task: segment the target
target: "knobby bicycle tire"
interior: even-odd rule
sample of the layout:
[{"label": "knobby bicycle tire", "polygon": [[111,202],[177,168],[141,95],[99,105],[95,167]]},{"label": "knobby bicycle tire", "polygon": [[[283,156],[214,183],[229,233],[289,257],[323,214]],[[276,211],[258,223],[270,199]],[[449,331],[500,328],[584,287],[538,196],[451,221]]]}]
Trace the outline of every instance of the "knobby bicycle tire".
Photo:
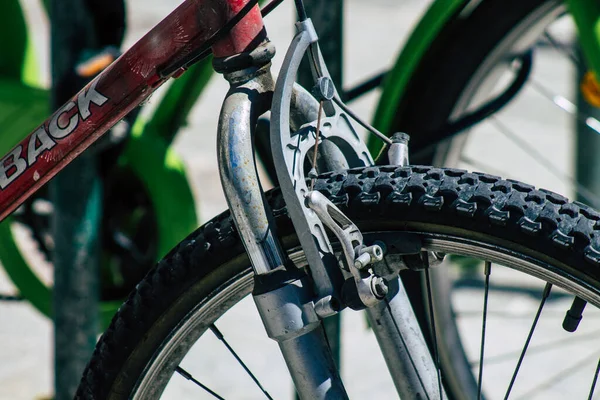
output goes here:
[{"label": "knobby bicycle tire", "polygon": [[[570,203],[562,196],[521,183],[481,173],[470,173],[463,170],[415,166],[411,167],[373,167],[325,174],[318,179],[315,187],[338,205],[365,233],[412,231],[424,235],[454,238],[457,242],[470,241],[484,248],[493,248],[511,255],[532,261],[545,271],[577,285],[577,294],[589,300],[600,299],[600,237],[598,233],[600,214],[582,204]],[[190,235],[151,271],[128,298],[97,345],[94,355],[85,371],[76,397],[80,399],[107,399],[130,398],[141,375],[180,327],[191,311],[208,297],[217,295],[220,286],[237,279],[249,270],[248,260],[229,213],[225,212]],[[295,247],[297,243],[280,191],[276,189],[266,195],[274,212],[278,233],[286,250]],[[171,365],[167,375],[171,374],[176,366]]]},{"label": "knobby bicycle tire", "polygon": [[[456,144],[446,136],[443,128],[448,123],[466,114],[471,96],[479,90],[487,75],[494,66],[488,62],[492,57],[506,62],[513,54],[496,54],[504,44],[526,35],[522,32],[535,28],[533,22],[552,18],[564,11],[563,2],[558,0],[489,0],[467,5],[464,10],[451,19],[437,36],[411,77],[410,82],[396,107],[396,112],[390,132],[406,132],[411,135],[411,162],[440,166],[455,166],[458,149],[462,147],[464,138],[456,138]],[[439,319],[447,321],[447,328],[438,344],[442,357],[449,358],[453,355],[454,365],[452,369],[458,380],[469,386],[471,368],[465,360],[456,356],[464,351],[460,333],[453,320],[454,311],[449,300],[451,285],[446,274],[433,274],[433,284],[447,292],[448,299],[442,299],[435,309]],[[407,273],[402,277],[417,316],[426,316],[426,307],[423,275],[418,273]],[[419,317],[419,321],[423,329],[427,327],[428,319]]]}]

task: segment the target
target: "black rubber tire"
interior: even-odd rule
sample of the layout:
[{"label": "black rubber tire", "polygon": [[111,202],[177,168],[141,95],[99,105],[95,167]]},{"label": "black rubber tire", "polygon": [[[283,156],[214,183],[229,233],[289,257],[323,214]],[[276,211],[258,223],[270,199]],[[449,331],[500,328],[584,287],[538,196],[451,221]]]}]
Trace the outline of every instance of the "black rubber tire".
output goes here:
[{"label": "black rubber tire", "polygon": [[[479,173],[469,173],[462,170],[418,167],[374,167],[324,175],[317,180],[316,188],[335,202],[364,232],[397,231],[425,232],[478,241],[533,260],[589,288],[595,294],[600,295],[600,237],[598,233],[600,214],[583,205],[569,202],[562,196],[521,183]],[[224,213],[193,233],[159,263],[144,279],[126,301],[97,345],[94,355],[85,371],[76,398],[81,399],[116,399],[127,398],[147,363],[189,311],[215,288],[248,268],[248,261],[229,214]],[[278,231],[285,249],[293,247],[297,242],[280,193],[274,189],[267,196],[274,211]]]},{"label": "black rubber tire", "polygon": [[[457,105],[479,70],[501,42],[523,21],[540,10],[550,10],[561,5],[559,0],[485,0],[473,5],[469,3],[469,12],[462,12],[451,19],[436,37],[411,78],[408,87],[396,108],[396,112],[390,132],[408,132],[411,137],[410,146],[411,162],[418,164],[432,165],[444,158],[445,146],[435,147],[446,138],[443,134],[443,128],[456,110]],[[423,273],[409,272],[401,276],[423,330],[428,328],[426,295],[423,291],[424,285]],[[457,354],[462,351],[458,329],[448,331],[440,344],[442,353],[447,352]],[[455,362],[454,370],[463,377],[471,373],[466,359],[461,362]],[[452,318],[451,302],[442,302],[444,307],[437,305],[436,310],[444,313],[447,319]],[[434,284],[451,285],[438,282],[447,278],[434,277]]]}]

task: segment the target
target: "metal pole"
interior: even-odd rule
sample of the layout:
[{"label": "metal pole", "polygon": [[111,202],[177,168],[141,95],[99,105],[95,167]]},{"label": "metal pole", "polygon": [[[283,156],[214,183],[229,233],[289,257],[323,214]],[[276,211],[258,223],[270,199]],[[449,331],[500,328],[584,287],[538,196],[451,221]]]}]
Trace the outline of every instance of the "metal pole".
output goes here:
[{"label": "metal pole", "polygon": [[[50,197],[54,205],[53,231],[55,243],[53,258],[54,268],[54,291],[55,399],[60,400],[73,398],[83,370],[93,351],[99,326],[99,226],[101,222],[102,202],[102,183],[98,174],[95,156],[87,152],[62,171],[49,185]],[[84,2],[77,0],[51,0],[50,10],[51,30],[52,76],[53,83],[52,96],[52,108],[56,109],[74,95],[83,82],[75,78],[74,67],[85,49],[93,48],[94,42],[91,16]]]},{"label": "metal pole", "polygon": [[[338,91],[342,94],[343,82],[343,0],[303,0],[308,16],[312,21],[319,37],[319,44],[325,61],[330,74]],[[340,315],[338,314],[324,320],[324,327],[334,358],[339,368],[340,362],[341,322]],[[311,90],[314,83],[309,65],[305,57],[298,74],[298,82],[307,89]]]}]

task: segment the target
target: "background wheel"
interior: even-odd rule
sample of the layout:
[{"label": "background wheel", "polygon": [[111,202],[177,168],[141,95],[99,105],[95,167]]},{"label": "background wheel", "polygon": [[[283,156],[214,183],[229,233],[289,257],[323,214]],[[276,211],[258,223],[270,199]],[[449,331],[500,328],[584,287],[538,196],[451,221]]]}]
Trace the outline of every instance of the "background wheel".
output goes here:
[{"label": "background wheel", "polygon": [[[182,162],[160,139],[135,134],[130,140],[118,163],[106,172],[104,208],[107,216],[104,220],[103,231],[101,314],[103,326],[107,326],[124,298],[155,263],[192,230],[198,226],[195,205]],[[15,216],[0,224],[0,257],[4,267],[20,294],[45,315],[51,316],[52,293],[51,288],[52,283],[51,254],[53,243],[49,232],[52,204],[45,199],[42,192],[24,207]],[[171,196],[178,196],[178,207],[172,205]],[[16,236],[13,228],[19,229],[20,233]]]}]

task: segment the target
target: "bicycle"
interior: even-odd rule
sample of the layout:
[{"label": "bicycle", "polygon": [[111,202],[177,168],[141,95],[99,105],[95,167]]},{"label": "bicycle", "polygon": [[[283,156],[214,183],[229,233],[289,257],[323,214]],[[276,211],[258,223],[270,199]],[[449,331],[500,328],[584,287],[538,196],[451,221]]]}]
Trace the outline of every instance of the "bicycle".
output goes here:
[{"label": "bicycle", "polygon": [[[481,75],[488,65],[501,65],[511,61],[522,62],[505,43],[510,40],[513,28],[530,15],[541,15],[528,31],[563,13],[560,3],[532,1],[511,3],[489,1],[475,8],[475,13],[462,13],[469,3],[465,1],[447,2],[439,1],[433,3],[414,31],[396,63],[385,79],[380,75],[348,91],[348,98],[353,98],[378,85],[383,88],[384,94],[373,123],[382,131],[409,131],[413,133],[413,159],[419,163],[456,166],[465,143],[463,137],[453,141],[452,147],[439,146],[434,159],[430,143],[435,143],[473,125],[481,119],[503,108],[522,88],[530,74],[531,62],[526,60],[517,77],[504,93],[482,107],[478,103],[488,99],[484,89],[499,80],[498,76]],[[165,254],[190,226],[183,215],[170,215],[171,209],[161,196],[163,186],[175,185],[182,191],[189,191],[180,167],[171,172],[170,178],[153,179],[155,173],[161,173],[162,169],[150,172],[147,165],[158,165],[163,153],[159,151],[149,162],[133,156],[135,174],[142,177],[141,185],[149,191],[148,197],[151,202],[159,202],[153,209],[157,214],[159,246],[142,265],[131,269],[143,273],[158,255]],[[141,130],[142,123],[137,125],[137,132],[127,150],[130,156],[135,153],[131,150],[141,146],[151,150],[162,132],[169,132],[170,136],[164,139],[169,143],[182,122],[210,73],[206,63],[185,75],[186,82],[179,80],[164,101],[166,110],[148,123],[148,132]],[[50,308],[50,292],[40,280],[15,245],[11,232],[3,224],[0,246],[0,256],[8,267],[9,273],[24,296],[48,316]],[[497,15],[504,15],[507,9],[516,10],[511,18],[501,19],[495,35],[485,35],[478,43],[477,49],[471,49],[471,38]],[[501,170],[487,160],[475,160],[472,155],[459,161],[467,161],[468,168],[476,168],[504,176],[509,174],[518,179],[526,179],[510,171]],[[107,324],[120,302],[112,301],[103,305],[103,319]],[[575,184],[577,194],[589,204],[596,205],[594,198],[584,186]],[[443,84],[444,78],[456,71],[462,72],[452,86]],[[34,237],[45,236],[44,229],[29,221]],[[473,105],[483,112],[460,118]],[[188,203],[181,214],[194,212],[190,193]],[[550,166],[553,174],[568,181],[575,181]],[[552,159],[536,160],[545,168],[552,164]],[[512,140],[522,147],[524,140],[513,136]],[[175,104],[186,104],[176,111],[170,107]],[[467,63],[458,55],[470,54]],[[196,85],[194,90],[182,91],[190,85]],[[373,152],[378,149],[374,141],[370,145]],[[553,188],[562,193],[569,187]],[[535,155],[536,151],[529,144],[529,151]],[[502,51],[493,50],[498,43]],[[130,286],[119,288],[120,294]],[[115,299],[105,293],[104,299]],[[507,67],[510,74],[516,69]],[[549,37],[550,44],[557,44]],[[181,227],[174,228],[174,221]],[[126,263],[118,257],[121,265]],[[36,240],[42,247],[44,242]]]},{"label": "bicycle", "polygon": [[[259,310],[286,311],[276,304],[282,291],[300,315],[308,317],[289,328],[275,318],[264,317],[271,336],[279,339],[301,397],[344,396],[319,327],[319,319],[335,313],[342,304],[368,309],[376,335],[384,343],[385,355],[393,374],[413,381],[396,380],[397,388],[408,396],[421,389],[435,399],[444,389],[454,396],[474,391],[457,389],[449,379],[442,387],[440,374],[422,336],[410,332],[418,331],[396,276],[402,267],[426,271],[449,251],[476,256],[483,253],[488,262],[501,260],[548,279],[544,299],[553,285],[568,286],[582,299],[593,302],[597,290],[597,276],[593,270],[595,250],[591,232],[598,214],[586,207],[568,203],[560,196],[485,174],[471,174],[457,170],[406,166],[406,138],[400,135],[391,146],[391,160],[396,166],[371,167],[370,155],[357,137],[348,116],[358,119],[337,97],[319,57],[316,37],[301,12],[300,30],[274,92],[271,124],[274,154],[282,189],[269,195],[277,225],[251,223],[267,215],[252,164],[251,120],[270,107],[273,84],[267,71],[271,51],[266,43],[240,56],[222,57],[216,62],[233,84],[225,102],[220,127],[224,183],[243,238],[253,234],[261,240],[246,240],[251,258],[270,262],[276,272],[258,275],[254,293]],[[172,362],[179,360],[193,338],[209,328],[222,340],[213,318],[239,296],[251,290],[253,275],[243,257],[244,251],[227,214],[190,236],[150,273],[124,305],[101,342],[83,380],[80,394],[98,397],[105,391],[141,390],[140,396],[149,395],[176,372],[191,380],[196,379]],[[134,75],[137,86],[128,86],[137,102],[204,52],[213,44],[216,56],[229,56],[228,50],[240,50],[239,42],[219,43],[211,33],[228,31],[237,19],[231,14],[220,20],[231,20],[222,31],[219,24],[197,37],[195,14],[204,5],[188,1],[48,121],[50,126],[33,132],[33,152],[22,155],[20,146],[2,162],[9,182],[2,200],[4,217],[22,194],[12,183],[24,183],[28,192],[55,173],[57,167],[38,157],[38,142],[51,154],[57,145],[77,153],[91,141],[84,133],[95,135],[134,107],[133,102],[122,109],[107,80],[121,82]],[[317,100],[293,84],[294,66],[308,48],[318,77]],[[324,171],[332,161],[347,163],[352,169],[347,172],[329,172],[319,178],[308,164],[309,192],[302,161],[294,158],[299,138],[304,156],[319,142],[312,167]],[[312,294],[306,269],[304,255],[297,250],[289,263],[275,244],[279,234],[284,249],[298,249],[282,196],[297,228],[311,220],[312,236],[307,229],[298,229],[317,295]],[[421,343],[411,361],[423,360],[417,376],[403,357],[397,330],[408,326],[407,339]],[[239,20],[250,17],[257,23],[242,25],[255,31],[244,37],[243,49],[258,31],[264,33],[254,1],[233,9]],[[172,43],[162,34],[170,27],[191,35],[189,44],[199,48],[193,53],[185,40]],[[322,224],[340,238],[343,269],[339,266]],[[297,342],[312,341],[325,351],[296,351]],[[171,64],[169,51],[157,54],[161,43],[182,51]],[[321,360],[303,371],[295,367],[312,355]],[[576,220],[580,233],[572,237],[562,231]],[[395,324],[397,304],[408,324]],[[151,66],[134,54],[145,49],[152,62]],[[541,205],[549,212],[543,221],[535,221]],[[146,361],[168,364],[159,371],[160,365],[144,367]],[[551,244],[563,239],[568,243],[560,248]],[[230,32],[234,39],[241,29],[238,25]],[[68,143],[51,141],[69,135]],[[294,137],[280,134],[291,130],[298,131]],[[386,302],[379,301],[389,293],[396,294]],[[209,268],[193,268],[205,260]],[[251,200],[259,203],[249,205],[249,212],[242,207]],[[336,158],[336,147],[341,148],[343,157]],[[304,189],[306,195],[298,196],[294,189]],[[207,319],[194,319],[208,310]],[[186,331],[194,323],[200,323],[196,330]],[[260,273],[262,264],[255,261],[254,266]],[[207,303],[199,302],[196,296],[206,298]],[[230,172],[242,174],[232,180]],[[321,242],[318,249],[312,235]],[[331,128],[338,122],[339,133]],[[318,385],[330,381],[328,388]]]}]

